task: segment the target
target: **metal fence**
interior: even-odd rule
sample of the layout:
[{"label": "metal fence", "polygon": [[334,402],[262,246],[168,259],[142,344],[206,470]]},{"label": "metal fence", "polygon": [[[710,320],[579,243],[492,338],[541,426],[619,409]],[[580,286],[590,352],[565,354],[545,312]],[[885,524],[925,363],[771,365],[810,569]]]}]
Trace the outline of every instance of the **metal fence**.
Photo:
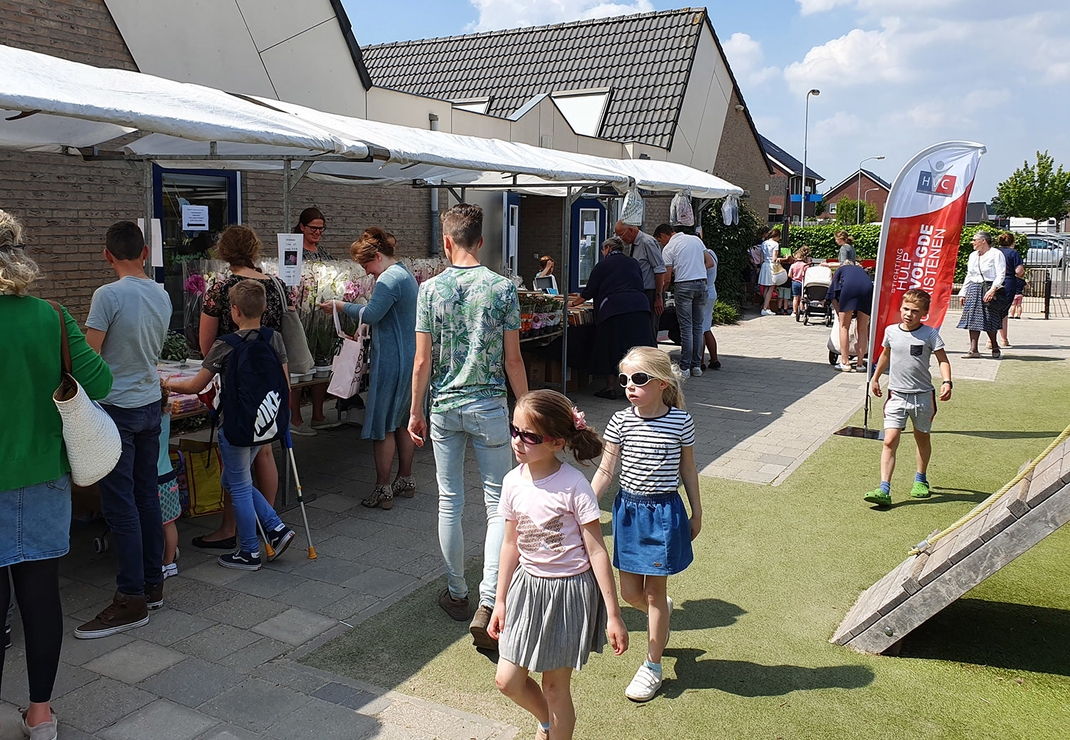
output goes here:
[{"label": "metal fence", "polygon": [[1045,318],[1063,318],[1070,317],[1070,277],[1065,261],[1062,265],[1055,267],[1028,267],[1026,271],[1026,285],[1023,295],[1023,312],[1027,314],[1041,315]]}]

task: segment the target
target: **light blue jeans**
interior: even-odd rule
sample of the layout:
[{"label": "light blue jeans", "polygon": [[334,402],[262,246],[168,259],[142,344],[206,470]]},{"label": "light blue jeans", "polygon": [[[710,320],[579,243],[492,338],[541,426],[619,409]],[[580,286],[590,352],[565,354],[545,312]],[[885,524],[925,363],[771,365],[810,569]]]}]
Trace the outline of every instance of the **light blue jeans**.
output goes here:
[{"label": "light blue jeans", "polygon": [[261,446],[249,447],[232,446],[226,439],[222,426],[218,431],[218,438],[223,467],[221,479],[223,486],[230,495],[236,520],[240,550],[247,552],[259,552],[259,540],[256,522],[258,518],[268,533],[280,527],[283,523],[273,508],[253,484],[251,473],[251,464]]},{"label": "light blue jeans", "polygon": [[704,331],[702,317],[706,307],[707,297],[707,281],[703,279],[676,283],[674,291],[675,306],[680,329],[681,342],[680,369],[686,373],[693,367],[699,367],[704,346],[702,336]]},{"label": "light blue jeans", "polygon": [[500,554],[504,533],[504,521],[498,511],[502,482],[513,463],[509,432],[508,410],[504,396],[474,401],[460,408],[430,415],[430,432],[436,464],[439,493],[439,540],[446,567],[449,591],[456,598],[463,598],[469,593],[464,574],[465,552],[462,525],[464,509],[464,467],[467,441],[471,438],[482,481],[487,522],[484,552],[483,578],[479,587],[479,603],[493,607],[496,593]]}]

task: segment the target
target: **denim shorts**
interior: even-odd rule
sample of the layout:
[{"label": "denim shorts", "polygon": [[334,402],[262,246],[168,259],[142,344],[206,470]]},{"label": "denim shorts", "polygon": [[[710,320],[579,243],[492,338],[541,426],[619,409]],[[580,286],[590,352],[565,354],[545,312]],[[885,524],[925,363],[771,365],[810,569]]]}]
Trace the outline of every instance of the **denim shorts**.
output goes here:
[{"label": "denim shorts", "polygon": [[56,479],[20,488],[0,492],[0,568],[16,563],[61,557],[69,551],[69,540],[71,513],[71,491],[69,474],[65,474]]},{"label": "denim shorts", "polygon": [[612,512],[613,566],[621,571],[641,575],[665,576],[681,572],[689,566],[693,560],[689,519],[681,497],[677,491],[652,495],[637,495],[621,489],[615,498]]},{"label": "denim shorts", "polygon": [[791,286],[791,295],[794,297],[802,297],[803,285],[801,281],[792,281]]}]

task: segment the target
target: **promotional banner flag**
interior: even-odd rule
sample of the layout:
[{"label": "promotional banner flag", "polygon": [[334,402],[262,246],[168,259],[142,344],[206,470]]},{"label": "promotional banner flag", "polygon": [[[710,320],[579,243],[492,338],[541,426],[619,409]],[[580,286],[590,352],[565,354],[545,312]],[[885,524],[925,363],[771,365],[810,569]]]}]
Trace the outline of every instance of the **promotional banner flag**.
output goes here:
[{"label": "promotional banner flag", "polygon": [[900,321],[899,314],[902,296],[909,289],[919,288],[929,293],[932,299],[929,313],[923,323],[939,329],[949,307],[960,239],[966,213],[968,200],[980,158],[987,149],[979,143],[952,141],[934,145],[917,154],[900,172],[893,183],[886,203],[878,252],[869,341],[871,364],[875,364],[881,352],[885,328]]}]

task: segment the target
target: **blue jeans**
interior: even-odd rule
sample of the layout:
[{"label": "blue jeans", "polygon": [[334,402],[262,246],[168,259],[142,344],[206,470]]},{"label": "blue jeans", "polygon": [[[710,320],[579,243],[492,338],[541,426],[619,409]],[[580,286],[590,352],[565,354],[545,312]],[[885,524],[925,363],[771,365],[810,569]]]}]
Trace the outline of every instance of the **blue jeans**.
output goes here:
[{"label": "blue jeans", "polygon": [[433,445],[439,491],[439,540],[445,562],[450,593],[457,599],[469,593],[464,574],[464,547],[462,525],[464,506],[464,466],[467,441],[471,438],[483,485],[487,524],[484,552],[483,578],[479,587],[480,604],[494,606],[501,547],[504,536],[504,521],[498,511],[502,480],[513,464],[505,397],[476,400],[460,408],[430,415],[430,435]]},{"label": "blue jeans", "polygon": [[141,407],[129,409],[103,404],[104,409],[116,424],[122,440],[122,452],[115,469],[99,482],[102,513],[110,529],[118,564],[117,589],[125,595],[142,595],[146,585],[162,581],[162,558],[164,539],[157,483],[161,424],[161,406],[159,400]]},{"label": "blue jeans", "polygon": [[700,367],[703,348],[703,314],[706,309],[707,297],[707,281],[703,279],[677,283],[674,292],[675,306],[680,329],[681,342],[680,369],[686,373],[693,367]]},{"label": "blue jeans", "polygon": [[221,479],[223,486],[230,495],[237,527],[240,550],[247,552],[259,552],[259,541],[257,523],[258,518],[268,533],[284,525],[273,508],[253,484],[251,472],[251,465],[261,446],[247,447],[232,446],[227,440],[221,426],[218,431],[218,438],[223,468]]}]

